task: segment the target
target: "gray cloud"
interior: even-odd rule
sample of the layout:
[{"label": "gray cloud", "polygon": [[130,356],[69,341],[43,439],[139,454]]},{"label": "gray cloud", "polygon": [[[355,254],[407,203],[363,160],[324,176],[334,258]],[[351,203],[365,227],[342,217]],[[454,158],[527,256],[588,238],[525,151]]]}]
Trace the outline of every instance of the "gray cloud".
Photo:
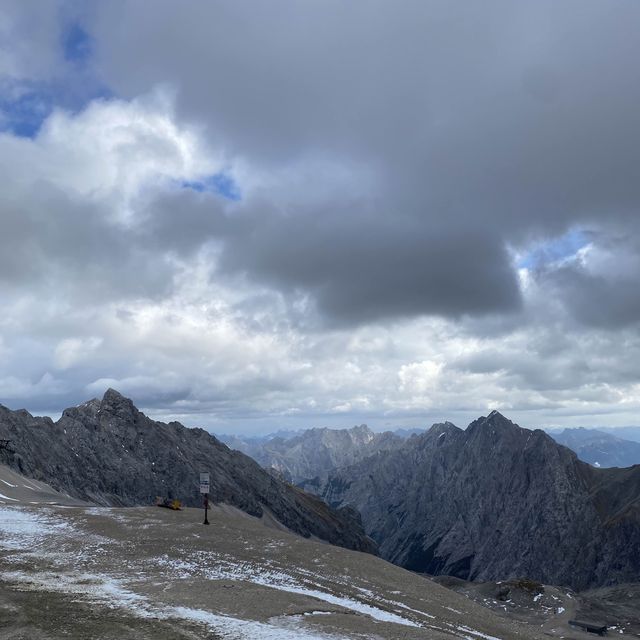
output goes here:
[{"label": "gray cloud", "polygon": [[[36,3],[10,3],[0,9],[19,29],[6,35],[11,69],[0,67],[0,86],[55,82],[69,95],[87,95],[82,88],[108,86],[116,96],[46,122],[43,135],[33,142],[0,135],[0,402],[52,410],[116,386],[159,415],[198,419],[208,426],[245,419],[276,424],[301,420],[344,425],[356,421],[468,418],[486,408],[520,411],[524,423],[597,413],[625,419],[640,407],[637,388],[640,310],[634,284],[640,268],[640,110],[638,3],[622,0],[519,3],[491,2],[307,3],[155,2],[152,13],[141,2],[61,2],[33,18]],[[91,35],[94,55],[82,67],[64,61],[59,38],[72,20],[79,20]],[[238,203],[187,187],[223,170],[234,178],[243,197]],[[581,229],[589,247],[559,257],[555,241]]]},{"label": "gray cloud", "polygon": [[508,312],[518,308],[520,299],[518,286],[506,252],[497,238],[489,233],[466,233],[462,230],[445,233],[437,227],[433,230],[415,220],[398,218],[371,220],[355,212],[317,212],[316,216],[255,218],[249,234],[236,236],[227,241],[221,259],[221,269],[247,271],[257,280],[281,289],[302,289],[313,294],[321,313],[339,324],[374,322],[382,318],[435,314],[454,316],[466,313]]},{"label": "gray cloud", "polygon": [[[247,158],[259,170],[297,170],[310,150],[330,156],[336,164],[360,163],[370,168],[375,183],[370,197],[345,208],[342,192],[319,208],[299,201],[290,216],[281,217],[282,202],[245,202],[252,210],[228,242],[222,265],[285,291],[297,287],[312,295],[327,319],[341,323],[431,313],[453,316],[518,309],[519,297],[503,246],[526,244],[531,238],[559,235],[572,226],[624,221],[638,231],[640,120],[640,72],[633,62],[640,54],[633,27],[640,15],[637,5],[623,0],[610,3],[544,2],[515,7],[507,3],[408,2],[397,8],[386,3],[293,5],[283,2],[247,9],[235,3],[155,3],[152,18],[142,6],[101,3],[92,27],[97,39],[98,67],[108,83],[122,93],[134,96],[162,82],[178,86],[177,107],[182,118],[205,123],[208,139],[231,157]],[[317,186],[330,194],[335,185],[319,176]]]}]

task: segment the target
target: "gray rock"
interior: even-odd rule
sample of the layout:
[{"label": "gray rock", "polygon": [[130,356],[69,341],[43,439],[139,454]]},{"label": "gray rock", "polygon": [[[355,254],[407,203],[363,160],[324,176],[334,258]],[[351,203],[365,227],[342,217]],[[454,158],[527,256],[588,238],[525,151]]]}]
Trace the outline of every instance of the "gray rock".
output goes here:
[{"label": "gray rock", "polygon": [[202,429],[189,429],[176,422],[167,424],[151,420],[136,409],[131,401],[110,388],[101,400],[95,399],[64,411],[57,423],[48,418],[34,417],[25,410],[12,411],[0,405],[0,438],[10,439],[11,450],[0,451],[0,461],[27,476],[47,483],[57,490],[102,505],[125,506],[152,504],[156,496],[181,499],[187,506],[200,506],[202,502],[198,484],[200,471],[209,471],[211,476],[211,499],[215,502],[225,502],[259,518],[267,510],[286,527],[306,537],[313,536],[352,549],[373,552],[376,546],[364,534],[357,512],[350,509],[334,510],[318,499],[271,476],[246,455],[232,450]]},{"label": "gray rock", "polygon": [[379,543],[382,557],[409,569],[437,575],[445,574],[476,581],[503,580],[524,576],[546,583],[570,585],[576,589],[635,580],[640,576],[640,466],[624,469],[597,469],[579,460],[574,452],[558,444],[543,431],[522,429],[496,412],[475,421],[464,431],[449,423],[434,425],[426,434],[409,439],[400,449],[384,452],[332,474],[321,490],[326,500],[334,506],[351,505],[361,513],[367,533]]},{"label": "gray rock", "polygon": [[289,435],[278,436],[264,439],[252,438],[242,439],[227,435],[225,442],[251,456],[265,468],[276,470],[281,476],[313,493],[317,487],[325,482],[329,473],[335,470],[355,463],[379,451],[394,449],[402,445],[405,439],[393,432],[375,433],[364,424],[347,429],[313,428]]}]

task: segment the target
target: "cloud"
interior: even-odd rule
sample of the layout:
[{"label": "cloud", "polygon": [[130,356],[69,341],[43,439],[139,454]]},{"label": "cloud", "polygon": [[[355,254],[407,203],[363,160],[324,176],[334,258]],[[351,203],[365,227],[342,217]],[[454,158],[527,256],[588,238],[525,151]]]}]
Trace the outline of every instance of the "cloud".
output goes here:
[{"label": "cloud", "polygon": [[637,22],[640,6],[623,1],[514,4],[494,0],[476,5],[447,1],[353,4],[276,2],[248,9],[240,3],[156,2],[151,14],[142,4],[54,2],[36,13],[30,3],[6,2],[0,10],[2,44],[0,122],[0,401],[55,411],[113,385],[156,415],[214,426],[338,423],[367,420],[373,424],[469,418],[484,410],[502,407],[530,426],[562,418],[576,424],[604,414],[613,422],[631,421],[640,405],[637,383],[640,344],[634,279],[640,266],[640,183],[637,174],[640,129]]},{"label": "cloud", "polygon": [[[407,2],[399,9],[380,2],[365,7],[332,2],[298,8],[284,2],[247,12],[241,5],[186,3],[178,15],[172,2],[157,2],[152,20],[142,7],[128,7],[123,29],[123,3],[102,3],[90,28],[96,40],[96,64],[108,84],[124,95],[136,96],[162,81],[177,86],[177,116],[204,124],[207,138],[249,169],[250,176],[286,172],[295,184],[304,175],[309,193],[324,192],[322,204],[272,191],[268,200],[248,197],[238,215],[243,222],[222,248],[221,267],[281,290],[305,292],[328,324],[356,324],[388,318],[435,314],[451,317],[516,311],[522,306],[515,272],[504,247],[527,245],[583,227],[623,222],[638,232],[637,211],[640,194],[636,172],[640,116],[635,106],[640,98],[634,59],[640,52],[631,27],[640,9],[626,2],[562,4],[545,1],[517,9],[495,1],[471,8],[465,2]],[[329,173],[315,175],[307,168],[320,156],[349,173],[355,166],[352,195]]]},{"label": "cloud", "polygon": [[536,275],[540,286],[552,291],[562,298],[566,307],[576,322],[584,325],[616,330],[625,327],[638,327],[640,323],[640,299],[637,294],[637,275],[640,271],[640,236],[636,234],[622,236],[618,234],[602,233],[572,259],[550,268],[542,268]]}]

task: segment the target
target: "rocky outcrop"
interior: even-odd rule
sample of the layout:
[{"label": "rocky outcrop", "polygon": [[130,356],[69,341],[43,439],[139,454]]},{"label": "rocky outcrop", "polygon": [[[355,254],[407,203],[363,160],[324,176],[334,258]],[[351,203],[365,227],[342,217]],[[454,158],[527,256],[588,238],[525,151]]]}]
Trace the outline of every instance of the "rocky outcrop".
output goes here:
[{"label": "rocky outcrop", "polygon": [[332,474],[322,490],[325,499],[334,506],[352,505],[361,513],[367,533],[379,543],[382,557],[407,568],[432,574],[447,574],[470,580],[500,580],[523,576],[546,583],[568,585],[577,589],[639,579],[640,560],[640,466],[624,469],[598,469],[580,461],[572,451],[558,444],[543,431],[522,429],[495,411],[462,430],[449,423],[434,425],[426,434],[409,439],[402,448],[382,453]]},{"label": "rocky outcrop", "polygon": [[246,455],[232,450],[202,429],[190,429],[176,422],[167,424],[153,421],[136,409],[133,402],[113,390],[108,390],[102,400],[95,399],[76,407],[65,410],[57,423],[48,418],[34,417],[25,410],[12,411],[0,405],[0,439],[10,439],[10,450],[0,451],[0,461],[27,476],[47,483],[57,490],[97,504],[123,506],[151,504],[156,496],[175,497],[192,506],[201,505],[198,482],[200,471],[209,471],[211,476],[211,500],[233,505],[254,516],[260,516],[267,510],[288,528],[304,536],[316,536],[331,543],[358,550],[375,551],[375,545],[364,534],[357,512],[349,509],[334,510],[318,499],[273,477]]}]

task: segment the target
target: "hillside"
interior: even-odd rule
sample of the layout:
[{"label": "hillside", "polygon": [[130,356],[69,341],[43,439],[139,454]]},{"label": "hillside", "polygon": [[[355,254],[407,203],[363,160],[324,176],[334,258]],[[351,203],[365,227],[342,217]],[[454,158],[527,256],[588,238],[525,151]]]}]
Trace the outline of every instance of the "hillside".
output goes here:
[{"label": "hillside", "polygon": [[[350,551],[299,537],[227,505],[212,509],[210,527],[202,527],[201,510],[189,509],[177,512],[157,508],[63,507],[16,500],[10,505],[0,505],[0,639],[95,640],[199,640],[342,640],[370,638],[389,640],[520,638],[524,640],[539,638],[535,628],[510,622],[470,600],[371,555]],[[0,477],[17,486],[31,483],[0,467]]]},{"label": "hillside", "polygon": [[447,574],[470,580],[500,580],[524,576],[543,582],[568,585],[578,588],[637,580],[640,568],[640,466],[627,469],[598,469],[578,460],[577,456],[540,430],[531,431],[517,426],[495,411],[462,430],[449,423],[433,426],[426,434],[411,439],[400,449],[383,453],[332,474],[323,489],[324,498],[334,506],[351,505],[360,511],[367,533],[379,543],[382,557],[407,568],[432,574]]},{"label": "hillside", "polygon": [[151,420],[136,409],[132,401],[109,389],[102,398],[65,410],[58,421],[34,417],[24,410],[12,411],[0,405],[0,439],[9,439],[11,450],[0,450],[0,462],[33,479],[45,482],[56,490],[96,504],[122,506],[153,504],[156,496],[176,498],[193,507],[201,504],[198,483],[200,471],[211,472],[211,501],[230,504],[254,516],[272,516],[289,529],[304,536],[314,536],[332,543],[364,551],[375,551],[375,546],[364,534],[357,514],[349,510],[335,511],[318,499],[272,477],[246,455],[231,450],[202,429],[189,429],[178,423],[165,424]]},{"label": "hillside", "polygon": [[34,639],[51,640],[190,640],[392,640],[488,640],[532,640],[548,636],[580,638],[590,637],[568,626],[569,619],[586,615],[608,624],[618,637],[632,637],[640,628],[637,605],[640,592],[631,586],[582,594],[520,580],[506,584],[468,583],[450,578],[433,581],[390,564],[377,557],[302,538],[283,529],[273,519],[253,517],[227,504],[212,507],[209,527],[202,527],[202,511],[189,508],[179,512],[151,507],[112,508],[85,505],[0,464],[0,484],[5,492],[0,500],[0,640]]}]

